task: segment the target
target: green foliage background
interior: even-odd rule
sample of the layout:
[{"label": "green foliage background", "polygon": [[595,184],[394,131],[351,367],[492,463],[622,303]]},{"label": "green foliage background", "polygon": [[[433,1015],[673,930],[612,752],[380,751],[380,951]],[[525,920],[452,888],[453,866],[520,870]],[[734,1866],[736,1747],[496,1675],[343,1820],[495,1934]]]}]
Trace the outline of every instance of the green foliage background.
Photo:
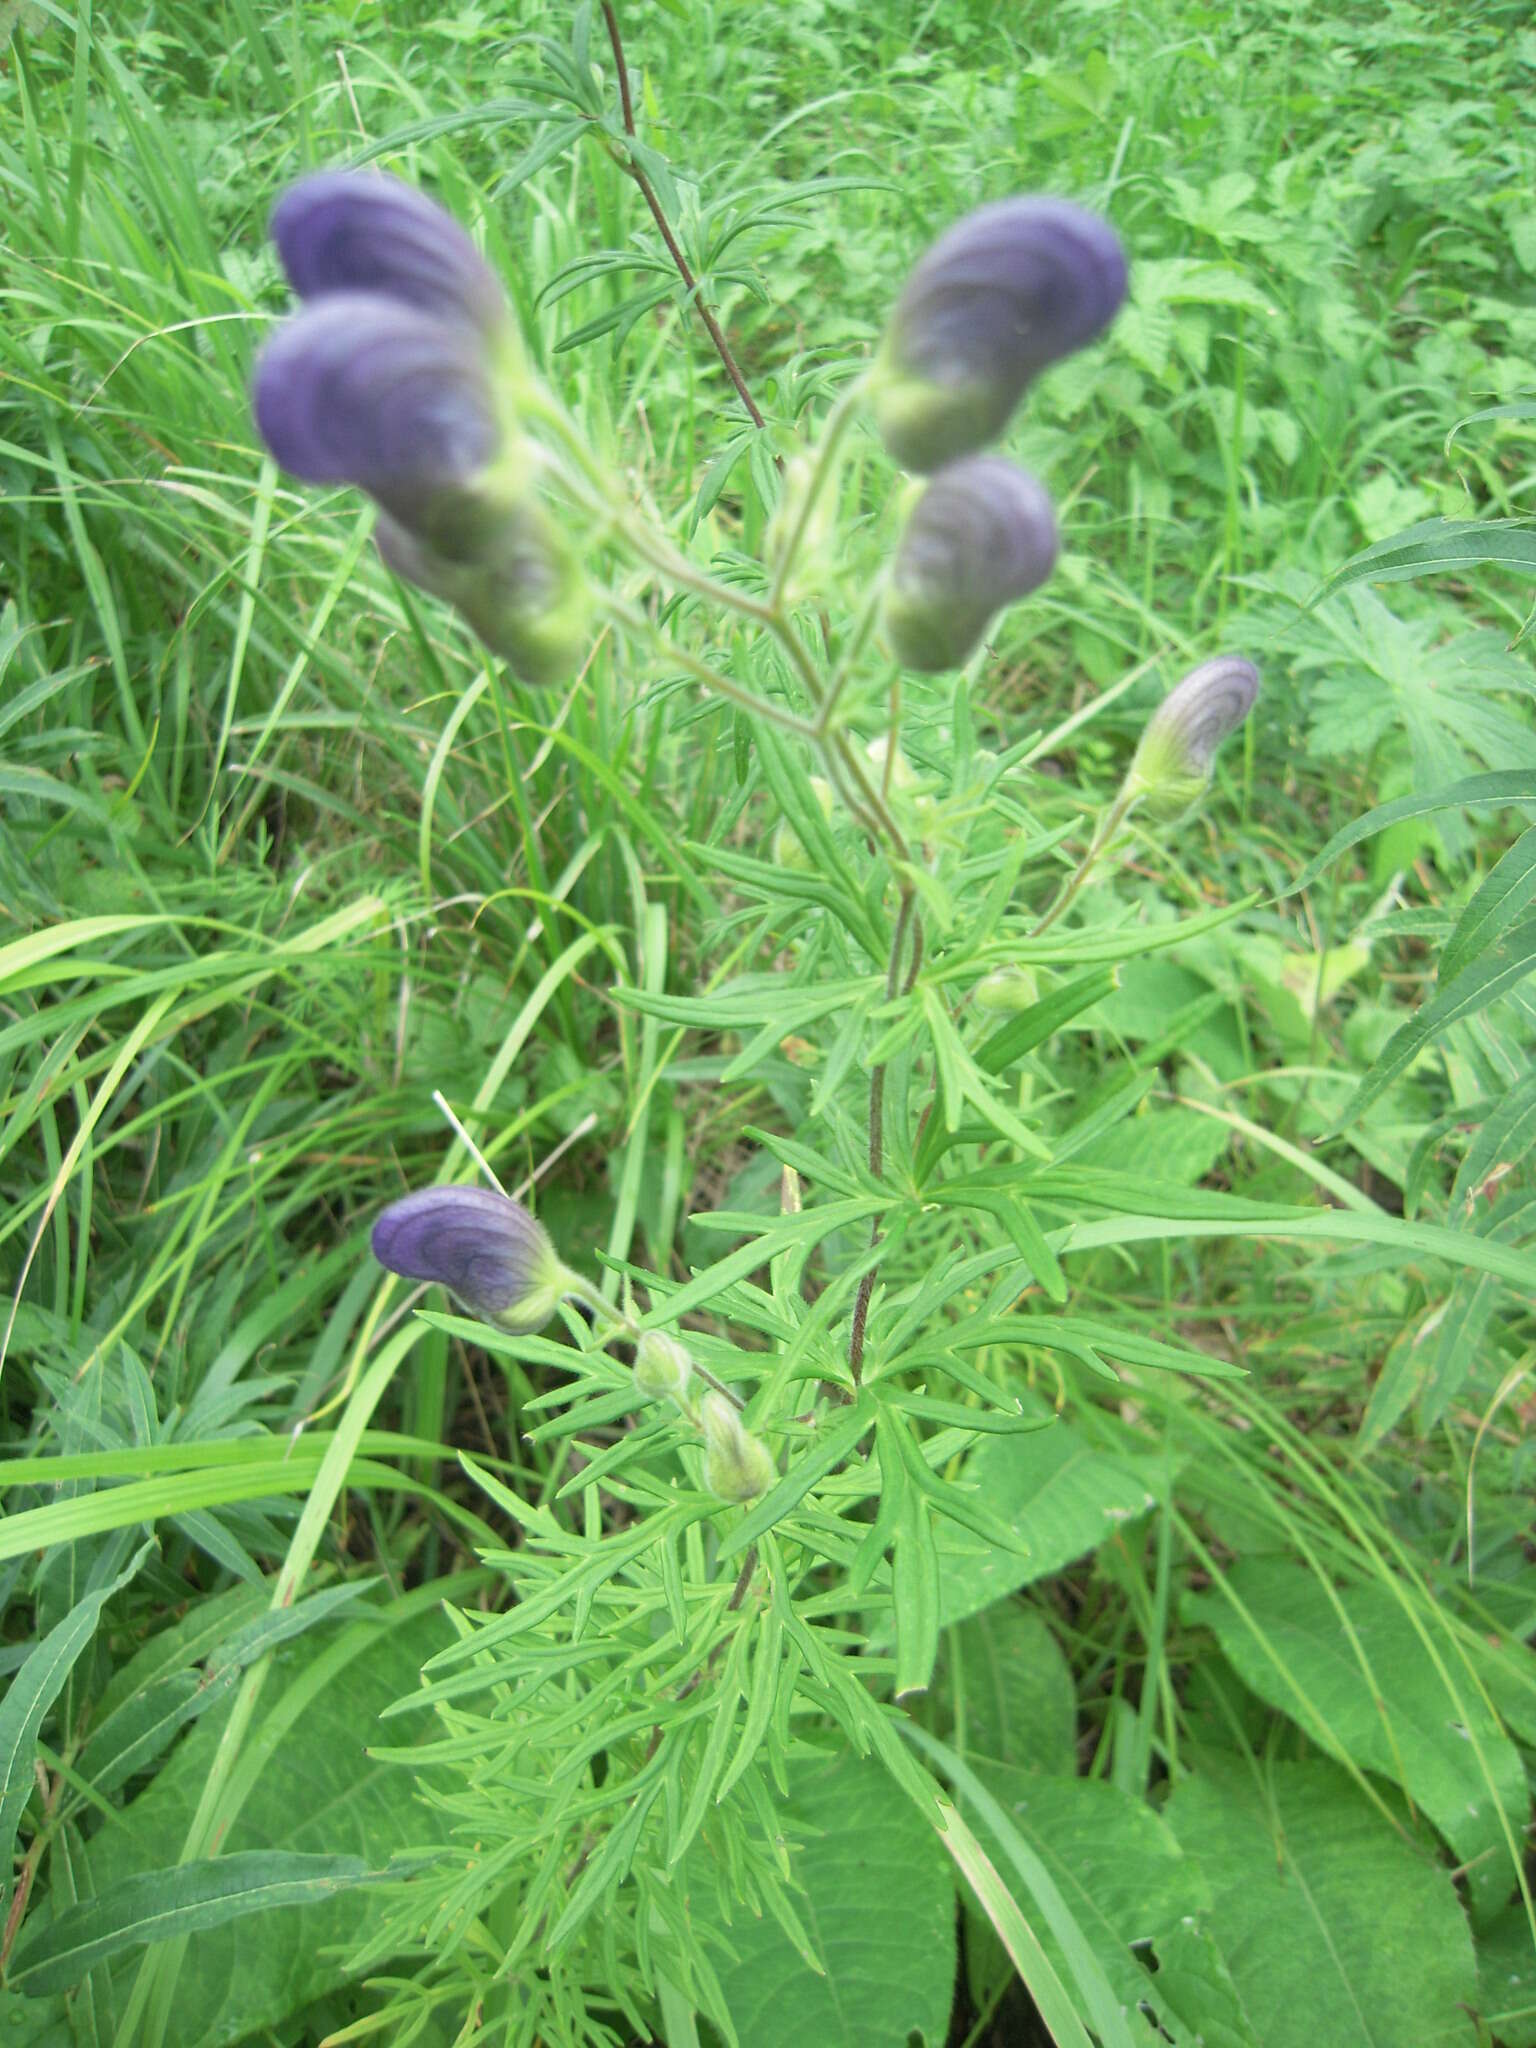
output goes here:
[{"label": "green foliage background", "polygon": [[[1,1848],[14,1853],[0,2035],[7,2042],[617,2041],[1001,2042],[1536,2043],[1529,1802],[1536,1729],[1532,1362],[1536,729],[1528,648],[1536,401],[1536,34],[1522,5],[1033,7],[635,0],[622,10],[648,172],[769,424],[754,429],[722,375],[633,181],[596,131],[618,113],[603,22],[564,4],[34,0],[0,7],[0,1024]],[[1132,299],[1106,340],[1041,380],[1008,440],[1062,506],[1064,559],[965,679],[906,689],[902,734],[939,970],[887,1005],[880,901],[859,834],[822,816],[796,749],[614,634],[567,690],[519,692],[446,611],[387,575],[355,494],[297,489],[257,449],[244,395],[251,356],[286,302],[264,219],[292,177],[330,162],[386,163],[470,220],[512,294],[533,358],[626,488],[722,579],[750,584],[787,455],[812,432],[927,239],[983,197],[1050,188],[1106,210],[1133,256]],[[365,1250],[378,1205],[446,1167],[436,1088],[612,1299],[626,1267],[711,1369],[749,1389],[785,1366],[771,1444],[800,1491],[743,1516],[692,1510],[673,1435],[580,1330],[499,1343],[454,1316],[405,1314]],[[1266,690],[1200,811],[1100,869],[1048,946],[1026,942],[1171,680],[1227,646],[1259,660]],[[870,1342],[901,1407],[801,1421],[839,1369],[872,1207],[862,1121],[874,1048],[911,1123],[937,1090],[958,1175],[887,1229]],[[871,436],[855,436],[828,551],[855,587],[876,577],[897,531],[896,480]],[[631,1840],[614,1824],[629,1688],[676,1737]],[[857,1541],[896,1488],[894,1414],[965,1527],[904,1485],[894,1575]],[[964,1000],[985,972],[1025,963],[1038,982],[1016,1026]],[[725,1605],[754,1537],[786,1601]],[[758,648],[712,652],[759,692],[779,685]],[[944,1784],[963,1818],[941,1839],[922,1786]],[[1010,1127],[1051,1153],[1024,1185]]]}]

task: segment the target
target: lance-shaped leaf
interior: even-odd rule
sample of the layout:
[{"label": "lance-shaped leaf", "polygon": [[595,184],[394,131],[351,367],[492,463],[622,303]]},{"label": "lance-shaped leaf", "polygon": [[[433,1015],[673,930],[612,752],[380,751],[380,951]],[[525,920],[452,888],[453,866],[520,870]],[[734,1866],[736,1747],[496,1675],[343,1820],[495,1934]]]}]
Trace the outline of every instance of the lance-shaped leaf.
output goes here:
[{"label": "lance-shaped leaf", "polygon": [[1106,222],[1067,201],[1024,195],[981,207],[945,232],[918,261],[899,297],[876,364],[871,396],[879,433],[897,462],[924,473],[988,445],[1000,435],[1029,382],[1048,365],[1086,344],[1108,324],[1124,297],[1128,272],[1120,242]]},{"label": "lance-shaped leaf", "polygon": [[459,223],[441,207],[406,182],[374,172],[328,171],[307,176],[284,193],[271,214],[270,230],[292,288],[305,300],[358,292],[382,296],[450,322],[462,320],[488,334],[504,329],[509,315],[501,285]]},{"label": "lance-shaped leaf", "polygon": [[910,516],[891,567],[883,608],[884,631],[894,654],[908,668],[929,673],[962,666],[979,643],[996,612],[1040,585],[1052,571],[1057,555],[1057,529],[1049,496],[1038,480],[1001,456],[975,456],[949,464],[930,482]]},{"label": "lance-shaped leaf", "polygon": [[445,1285],[471,1313],[516,1335],[538,1330],[550,1319],[570,1280],[546,1231],[522,1205],[493,1190],[462,1187],[434,1187],[415,1191],[387,1207],[374,1224],[370,1244],[379,1263],[400,1276]]}]

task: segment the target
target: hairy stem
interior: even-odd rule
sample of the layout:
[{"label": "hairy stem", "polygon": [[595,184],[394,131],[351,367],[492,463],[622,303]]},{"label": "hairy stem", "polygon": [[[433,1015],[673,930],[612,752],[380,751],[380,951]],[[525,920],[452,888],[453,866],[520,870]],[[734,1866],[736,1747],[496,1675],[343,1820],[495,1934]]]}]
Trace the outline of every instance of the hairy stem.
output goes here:
[{"label": "hairy stem", "polygon": [[1111,840],[1134,806],[1136,795],[1122,791],[1104,815],[1084,856],[1053,902],[1029,934],[1031,940],[1044,933],[1070,905],[1086,881]]},{"label": "hairy stem", "polygon": [[866,378],[860,375],[839,395],[823,426],[812,469],[776,569],[770,595],[770,607],[780,608],[794,566],[804,542],[817,501],[834,471],[838,449],[848,425],[862,397]]},{"label": "hairy stem", "polygon": [[[923,954],[923,937],[921,923],[912,924],[914,892],[909,882],[902,889],[887,973],[887,1000],[909,993],[920,970]],[[856,1388],[861,1384],[863,1354],[868,1312],[878,1268],[872,1265],[860,1278],[850,1327],[849,1354],[850,1375]],[[883,1172],[883,1119],[886,1064],[882,1062],[871,1071],[869,1097],[868,1164],[872,1174],[878,1178]],[[904,981],[900,973],[909,924],[912,928],[911,962]],[[877,1219],[871,1223],[871,1250],[879,1243],[879,1224]]]},{"label": "hairy stem", "polygon": [[[627,155],[623,166],[639,188],[670,256],[731,381],[756,427],[764,429],[766,422],[753,399],[724,332],[699,291],[697,282],[672,230],[651,181],[633,155]],[[617,69],[623,123],[627,136],[636,138],[636,127],[620,28],[612,0],[603,0],[603,12]]]}]

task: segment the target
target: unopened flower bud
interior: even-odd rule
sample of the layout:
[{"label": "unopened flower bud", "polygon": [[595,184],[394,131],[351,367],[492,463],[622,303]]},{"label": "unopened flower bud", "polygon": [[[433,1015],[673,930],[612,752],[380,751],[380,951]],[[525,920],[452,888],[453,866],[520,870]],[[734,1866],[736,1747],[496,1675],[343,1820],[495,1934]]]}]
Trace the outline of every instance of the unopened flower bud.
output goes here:
[{"label": "unopened flower bud", "polygon": [[895,657],[904,667],[927,673],[962,666],[980,642],[995,614],[1042,583],[1054,568],[1058,535],[1049,495],[1037,480],[1002,456],[973,456],[950,464],[934,477],[913,509],[891,565],[883,607],[884,633]]},{"label": "unopened flower bud", "polygon": [[441,1283],[473,1314],[513,1334],[528,1334],[545,1326],[568,1288],[569,1278],[546,1231],[520,1203],[490,1189],[438,1186],[415,1191],[388,1206],[374,1224],[371,1241],[374,1257],[387,1269],[408,1279]]},{"label": "unopened flower bud", "polygon": [[1015,965],[994,969],[977,983],[974,994],[978,1006],[991,1011],[1017,1013],[1033,1007],[1039,998],[1039,987],[1037,975],[1027,966]]},{"label": "unopened flower bud", "polygon": [[384,508],[377,535],[381,553],[399,575],[452,602],[482,639],[527,682],[559,681],[577,665],[588,638],[588,595],[573,551],[536,501],[514,418],[521,374],[510,313],[499,283],[456,221],[411,187],[382,176],[333,171],[303,180],[280,200],[271,221],[284,266],[305,306],[265,346],[254,369],[253,402],[259,430],[282,466],[311,482],[356,484]]},{"label": "unopened flower bud", "polygon": [[501,333],[510,316],[500,284],[456,219],[404,180],[372,172],[324,171],[305,177],[283,194],[272,213],[269,229],[294,292],[308,301],[343,292],[379,295],[448,322],[465,321],[489,334]]},{"label": "unopened flower bud", "polygon": [[1066,201],[1040,196],[1021,196],[979,207],[942,235],[916,264],[898,300],[876,362],[870,397],[879,431],[893,457],[906,468],[926,472],[989,445],[1001,434],[1029,382],[1048,365],[1083,346],[1106,327],[1125,295],[1127,272],[1120,242],[1106,222]]},{"label": "unopened flower bud", "polygon": [[692,1361],[686,1349],[665,1332],[644,1331],[637,1345],[633,1377],[641,1392],[651,1399],[668,1399],[682,1403],[692,1374]]},{"label": "unopened flower bud", "polygon": [[705,1442],[705,1484],[712,1493],[728,1501],[742,1503],[755,1499],[767,1490],[775,1478],[774,1462],[765,1444],[745,1429],[733,1404],[723,1394],[712,1392],[706,1395],[700,1409]]},{"label": "unopened flower bud", "polygon": [[1208,661],[1186,676],[1160,705],[1146,726],[1126,781],[1125,791],[1157,820],[1177,818],[1201,796],[1209,781],[1215,754],[1221,742],[1247,718],[1260,687],[1260,675],[1252,663],[1238,656],[1221,656]]},{"label": "unopened flower bud", "polygon": [[[402,578],[455,605],[487,647],[504,658],[522,680],[536,685],[560,681],[578,665],[589,638],[589,599],[574,551],[535,500],[503,504],[494,524],[477,537],[470,560],[455,559],[385,513],[376,522],[374,537],[383,560]],[[463,524],[446,538],[448,545],[462,544]]]}]

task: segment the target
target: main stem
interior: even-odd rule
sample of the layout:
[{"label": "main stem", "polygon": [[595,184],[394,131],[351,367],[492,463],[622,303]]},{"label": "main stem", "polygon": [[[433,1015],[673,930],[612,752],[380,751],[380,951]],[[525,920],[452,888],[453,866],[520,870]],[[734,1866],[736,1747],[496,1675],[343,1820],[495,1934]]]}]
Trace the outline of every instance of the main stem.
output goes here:
[{"label": "main stem", "polygon": [[[644,197],[656,226],[727,373],[755,425],[762,430],[767,423],[753,399],[725,335],[699,291],[697,282],[672,230],[659,199],[645,171],[631,153],[623,165]],[[610,0],[603,0],[603,12],[616,65],[625,135],[636,139],[636,128],[622,40],[615,9]]]},{"label": "main stem", "polygon": [[[923,951],[922,924],[913,925],[911,965],[903,983],[900,976],[907,931],[912,919],[914,892],[910,883],[904,883],[893,936],[887,975],[887,1001],[910,992],[921,966]],[[856,1388],[861,1384],[863,1355],[868,1313],[878,1268],[872,1265],[860,1278],[850,1329],[849,1354],[850,1375]],[[870,1072],[868,1162],[871,1174],[878,1178],[883,1172],[883,1122],[885,1066],[883,1061]],[[880,1242],[878,1218],[871,1223],[871,1250]]]}]

